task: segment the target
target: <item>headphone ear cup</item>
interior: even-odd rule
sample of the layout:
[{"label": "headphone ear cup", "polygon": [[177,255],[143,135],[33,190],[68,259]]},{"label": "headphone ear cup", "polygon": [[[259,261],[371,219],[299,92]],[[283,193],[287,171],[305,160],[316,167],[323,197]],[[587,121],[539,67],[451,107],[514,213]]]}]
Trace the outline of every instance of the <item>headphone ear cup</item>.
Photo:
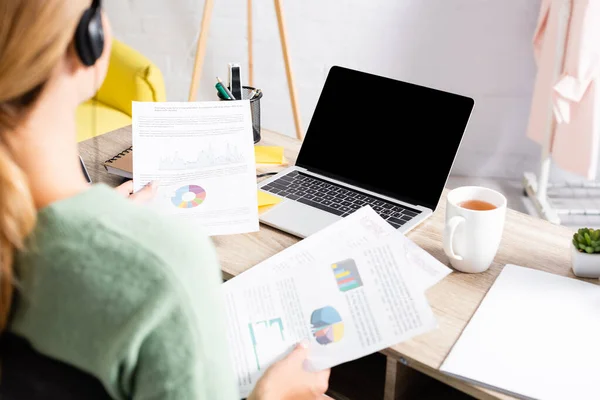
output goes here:
[{"label": "headphone ear cup", "polygon": [[79,58],[85,66],[93,66],[103,53],[104,45],[104,35],[101,17],[101,13],[92,8],[85,11],[80,20],[75,33],[75,47]]},{"label": "headphone ear cup", "polygon": [[101,13],[98,9],[93,15],[88,26],[89,39],[90,45],[90,49],[95,63],[103,54],[105,41],[104,40],[104,33],[102,21]]},{"label": "headphone ear cup", "polygon": [[76,30],[75,35],[75,45],[78,56],[84,65],[89,66],[93,65],[94,61],[89,49],[89,44],[88,27],[93,14],[93,9],[87,9],[82,16]]}]

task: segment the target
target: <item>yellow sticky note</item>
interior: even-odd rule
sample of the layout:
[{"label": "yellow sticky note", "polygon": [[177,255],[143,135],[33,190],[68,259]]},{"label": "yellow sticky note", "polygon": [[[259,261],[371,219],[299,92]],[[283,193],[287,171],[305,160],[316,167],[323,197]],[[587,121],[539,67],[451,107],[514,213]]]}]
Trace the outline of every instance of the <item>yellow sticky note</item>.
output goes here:
[{"label": "yellow sticky note", "polygon": [[271,207],[281,202],[284,199],[259,190],[258,193],[258,207],[259,213],[263,212],[267,210]]},{"label": "yellow sticky note", "polygon": [[284,148],[277,146],[255,146],[255,158],[257,164],[284,164]]}]

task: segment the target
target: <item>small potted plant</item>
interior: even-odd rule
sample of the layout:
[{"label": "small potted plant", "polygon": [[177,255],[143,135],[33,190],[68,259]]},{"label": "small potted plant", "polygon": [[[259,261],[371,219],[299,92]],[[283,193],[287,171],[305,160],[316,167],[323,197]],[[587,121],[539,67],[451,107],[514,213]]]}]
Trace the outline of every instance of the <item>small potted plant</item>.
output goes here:
[{"label": "small potted plant", "polygon": [[575,275],[584,278],[600,278],[600,229],[581,228],[573,235],[571,253],[572,268]]}]

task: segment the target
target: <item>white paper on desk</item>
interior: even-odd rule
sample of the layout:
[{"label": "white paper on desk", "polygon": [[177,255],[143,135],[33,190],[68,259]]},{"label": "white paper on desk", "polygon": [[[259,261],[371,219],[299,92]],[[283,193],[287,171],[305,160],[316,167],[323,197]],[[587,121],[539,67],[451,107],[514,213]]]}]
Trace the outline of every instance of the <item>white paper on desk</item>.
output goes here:
[{"label": "white paper on desk", "polygon": [[[381,218],[371,207],[367,206],[351,215],[360,221],[362,230],[353,231],[353,226],[356,222],[352,219],[346,223],[338,222],[335,229],[328,229],[318,233],[320,240],[330,245],[329,252],[347,253],[351,249],[381,238],[388,235],[404,235]],[[433,286],[453,271],[411,240],[407,238],[399,238],[395,244],[408,256],[408,263],[414,270],[412,275],[415,285],[419,286],[422,290],[426,290]],[[244,273],[256,273],[267,270],[254,267]],[[348,229],[343,229],[343,224],[353,224]]]},{"label": "white paper on desk", "polygon": [[441,371],[522,398],[553,400],[575,399],[579,400],[600,399],[600,387],[597,380],[600,375],[600,287],[593,284],[532,269],[507,264],[498,277],[441,367]]},{"label": "white paper on desk", "polygon": [[249,101],[221,102],[211,102],[159,103],[133,102],[133,179],[136,192],[150,181],[158,180],[161,184],[151,205],[161,212],[182,217],[198,224],[209,236],[253,232],[259,229],[256,189],[255,164],[251,115]]},{"label": "white paper on desk", "polygon": [[[402,240],[401,243],[404,247],[404,252],[407,258],[408,264],[416,267],[413,272],[413,277],[416,283],[424,290],[426,290],[440,281],[453,271],[411,240]],[[397,235],[402,233],[396,231]]]},{"label": "white paper on desk", "polygon": [[267,367],[290,351],[303,337],[310,340],[310,364],[313,369],[325,369],[370,354],[435,328],[436,320],[425,296],[421,281],[416,277],[422,272],[409,253],[414,250],[404,244],[410,240],[394,230],[368,206],[272,257],[223,285],[227,305],[228,339],[242,395],[246,397]]}]

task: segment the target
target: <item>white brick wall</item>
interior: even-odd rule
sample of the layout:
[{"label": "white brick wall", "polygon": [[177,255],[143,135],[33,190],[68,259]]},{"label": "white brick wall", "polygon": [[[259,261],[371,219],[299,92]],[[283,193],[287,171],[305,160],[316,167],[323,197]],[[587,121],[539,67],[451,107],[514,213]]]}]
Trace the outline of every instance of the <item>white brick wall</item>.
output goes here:
[{"label": "white brick wall", "polygon": [[[304,130],[308,125],[329,67],[337,64],[469,95],[476,99],[476,108],[453,172],[462,175],[520,178],[525,168],[537,168],[540,148],[525,137],[532,85],[535,74],[531,44],[531,38],[539,10],[539,0],[304,0],[283,2]],[[116,36],[139,50],[159,65],[165,75],[169,100],[187,100],[196,42],[203,5],[201,0],[106,0],[106,7]],[[290,135],[295,134],[273,4],[272,0],[254,0],[255,54],[255,84],[264,90],[262,114],[264,127]],[[235,61],[245,64],[247,60],[246,4],[244,0],[215,0],[206,59],[198,100],[215,100],[214,82],[217,75],[225,79],[227,63]]]}]

